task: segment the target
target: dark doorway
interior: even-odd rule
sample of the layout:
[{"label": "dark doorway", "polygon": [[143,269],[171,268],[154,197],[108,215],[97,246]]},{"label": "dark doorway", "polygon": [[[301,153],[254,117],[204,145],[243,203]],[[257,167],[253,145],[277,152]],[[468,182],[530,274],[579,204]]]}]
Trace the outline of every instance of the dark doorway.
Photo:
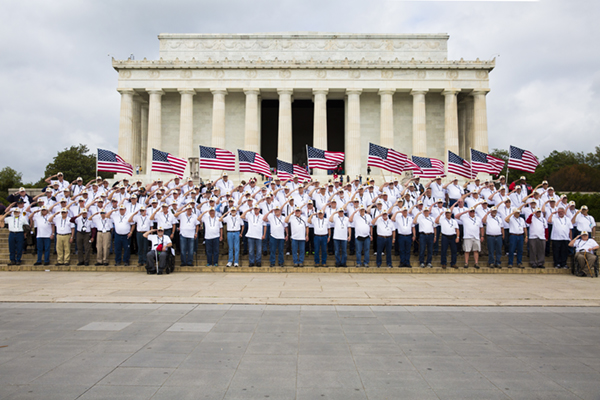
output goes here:
[{"label": "dark doorway", "polygon": [[[313,146],[314,120],[314,103],[310,100],[294,100],[292,104],[292,147],[293,163],[300,165],[306,164],[306,145]],[[262,100],[261,107],[261,155],[272,167],[276,166],[278,142],[278,124],[279,100]],[[327,105],[328,150],[344,152],[345,148],[344,138],[345,134],[344,100],[328,100]]]}]

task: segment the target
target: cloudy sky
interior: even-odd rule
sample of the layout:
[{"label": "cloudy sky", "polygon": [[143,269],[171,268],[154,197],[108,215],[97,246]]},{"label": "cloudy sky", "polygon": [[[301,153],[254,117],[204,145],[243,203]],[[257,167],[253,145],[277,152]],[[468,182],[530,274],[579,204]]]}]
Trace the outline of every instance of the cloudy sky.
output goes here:
[{"label": "cloudy sky", "polygon": [[158,57],[158,33],[237,33],[299,31],[366,33],[450,33],[449,56],[455,59],[490,59],[499,54],[496,68],[490,76],[492,90],[488,97],[488,118],[491,148],[508,148],[508,144],[520,144],[541,157],[553,150],[589,151],[600,142],[600,26],[600,2],[596,0],[543,0],[531,2],[470,1],[295,0],[135,1],[31,0],[26,1],[8,0],[0,2],[0,134],[3,148],[0,167],[10,166],[23,174],[24,181],[36,181],[43,175],[45,166],[59,150],[82,142],[94,150],[98,147],[117,150],[120,97],[116,91],[117,75],[111,66],[109,54],[123,60],[133,53],[137,59]]}]

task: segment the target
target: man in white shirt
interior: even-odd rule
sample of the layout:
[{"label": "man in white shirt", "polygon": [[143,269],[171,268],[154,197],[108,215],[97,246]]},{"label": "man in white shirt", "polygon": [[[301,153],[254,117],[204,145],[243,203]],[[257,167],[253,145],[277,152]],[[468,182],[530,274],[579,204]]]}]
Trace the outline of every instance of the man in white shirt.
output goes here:
[{"label": "man in white shirt", "polygon": [[399,243],[400,264],[399,268],[411,268],[410,259],[413,230],[413,222],[414,218],[408,214],[408,209],[406,206],[402,206],[399,210],[394,213],[391,219],[395,224],[395,229],[392,241]]},{"label": "man in white shirt", "polygon": [[584,231],[569,243],[569,247],[574,247],[575,251],[575,260],[577,264],[576,276],[584,277],[589,276],[594,276],[595,272],[593,269],[596,261],[597,256],[594,253],[599,247],[598,243],[593,239],[589,238],[588,232]]},{"label": "man in white shirt", "polygon": [[[414,231],[418,225],[419,233],[419,257],[420,267],[423,268],[427,267],[432,268],[433,242],[435,241],[436,232],[435,229],[435,221],[430,215],[430,211],[429,207],[423,207],[422,211],[417,214],[413,221]],[[425,265],[425,253],[427,250],[427,259],[426,261],[427,265]]]},{"label": "man in white shirt", "polygon": [[503,240],[505,232],[504,231],[504,222],[502,218],[498,213],[497,208],[493,205],[482,218],[482,223],[485,224],[486,232],[486,238],[488,250],[488,267],[501,269],[501,260]]},{"label": "man in white shirt", "polygon": [[262,240],[266,240],[266,225],[260,212],[260,208],[258,204],[254,205],[252,210],[246,210],[241,217],[248,223],[248,230],[246,236],[248,241],[249,255],[249,263],[251,267],[256,266],[261,267],[262,253]]},{"label": "man in white shirt", "polygon": [[178,219],[179,221],[180,244],[181,248],[180,254],[181,260],[181,266],[193,266],[194,250],[195,252],[194,244],[197,238],[200,222],[194,212],[193,205],[189,204],[180,211],[174,214],[174,218]]},{"label": "man in white shirt", "polygon": [[526,221],[529,226],[528,230],[529,236],[529,250],[530,264],[532,268],[544,268],[545,258],[546,232],[548,226],[547,222],[542,213],[540,208],[535,208],[532,213],[527,217]]},{"label": "man in white shirt", "polygon": [[[365,212],[365,206],[361,204],[354,211],[349,218],[350,223],[354,224],[355,238],[356,264],[357,267],[369,267],[369,253],[372,234],[371,216]],[[363,252],[364,254],[364,265],[363,262]]]},{"label": "man in white shirt", "polygon": [[42,206],[30,215],[30,226],[35,224],[37,232],[37,261],[34,265],[42,265],[42,255],[44,255],[44,265],[49,265],[50,251],[50,245],[53,238],[53,229],[52,225],[48,220],[49,216],[46,206]]},{"label": "man in white shirt", "polygon": [[96,229],[92,233],[92,242],[96,241],[97,259],[96,266],[100,266],[102,265],[107,266],[111,243],[112,243],[112,233],[113,223],[111,219],[107,217],[107,211],[104,209],[99,209],[97,212],[93,213],[91,217]]},{"label": "man in white shirt", "polygon": [[[167,266],[168,252],[171,251],[172,244],[170,238],[164,234],[164,230],[160,225],[157,229],[153,229],[148,231],[143,234],[144,237],[151,242],[151,249],[147,254],[148,265],[146,266],[147,274],[156,274],[161,275],[169,271],[165,271]],[[158,270],[156,267],[156,262],[158,259]],[[157,234],[151,234],[155,232]]]},{"label": "man in white shirt", "polygon": [[578,210],[572,218],[571,221],[574,226],[578,232],[590,232],[592,237],[595,237],[596,229],[596,222],[593,216],[588,214],[588,207],[585,205],[583,205],[580,210]]},{"label": "man in white shirt", "polygon": [[521,208],[524,206],[522,204],[504,219],[509,225],[509,236],[510,234],[509,243],[508,268],[512,268],[515,250],[517,255],[517,266],[522,269],[524,268],[522,264],[523,246],[528,242],[527,233],[527,228],[525,220],[520,217]]},{"label": "man in white shirt", "polygon": [[483,240],[483,225],[481,220],[477,217],[473,208],[472,208],[467,211],[457,214],[455,218],[460,218],[463,223],[463,233],[464,237],[463,242],[463,246],[465,258],[465,268],[468,268],[469,260],[469,253],[474,252],[475,269],[479,269],[478,261],[481,248],[481,243]]},{"label": "man in white shirt", "polygon": [[75,224],[76,232],[76,237],[78,252],[78,266],[84,265],[88,267],[91,253],[91,233],[93,225],[92,219],[88,215],[88,211],[86,208],[82,208],[78,214],[71,218],[71,223]]},{"label": "man in white shirt", "polygon": [[332,214],[328,220],[334,225],[332,238],[334,243],[334,247],[336,262],[336,267],[346,267],[347,255],[347,244],[351,238],[351,230],[348,218],[344,214],[344,208],[339,208],[336,214]]},{"label": "man in white shirt", "polygon": [[269,238],[264,240],[270,240],[270,266],[275,267],[275,259],[278,258],[278,266],[284,266],[284,247],[287,236],[286,224],[279,205],[276,205],[264,215],[263,220],[265,223],[269,222]]},{"label": "man in white shirt", "polygon": [[30,222],[27,218],[21,215],[20,209],[15,208],[10,212],[0,216],[0,227],[4,228],[7,223],[9,230],[9,249],[11,265],[20,265],[23,252],[23,248],[25,239],[25,231],[24,227]]},{"label": "man in white shirt", "polygon": [[217,188],[219,188],[222,194],[229,192],[233,192],[234,190],[233,182],[231,182],[228,178],[228,174],[227,172],[223,172],[222,176],[215,181],[214,184],[215,184]]},{"label": "man in white shirt", "polygon": [[[75,228],[70,221],[67,208],[64,208],[53,214],[49,219],[49,222],[55,224],[57,258],[56,266],[65,265],[69,265],[71,251],[70,246],[73,241]],[[54,218],[59,214],[60,214],[60,218]]]},{"label": "man in white shirt", "polygon": [[145,207],[141,206],[140,208],[130,215],[129,222],[135,225],[136,237],[138,252],[138,266],[144,266],[147,264],[148,240],[144,236],[145,233],[150,230],[152,226],[152,222],[149,216]]},{"label": "man in white shirt", "polygon": [[553,225],[550,237],[552,244],[552,249],[555,268],[559,268],[568,269],[567,260],[569,254],[569,250],[568,246],[572,238],[572,232],[571,230],[573,226],[570,220],[566,217],[564,208],[558,208],[558,210],[552,212],[548,219],[548,223]]},{"label": "man in white shirt", "polygon": [[243,226],[243,221],[237,211],[237,207],[230,207],[219,220],[226,225],[228,246],[228,260],[227,267],[239,267],[240,244],[241,230]]},{"label": "man in white shirt", "polygon": [[122,260],[125,266],[129,266],[130,256],[130,245],[129,240],[132,235],[133,227],[129,222],[129,216],[127,213],[126,206],[122,203],[118,208],[118,210],[112,210],[108,212],[107,217],[108,218],[112,219],[115,231],[114,237],[115,259],[115,266],[119,266]]},{"label": "man in white shirt", "polygon": [[315,267],[325,266],[327,258],[327,244],[329,240],[329,221],[324,217],[324,213],[323,209],[319,209],[316,214],[313,214],[309,217],[308,222],[313,225],[314,231],[314,259]]},{"label": "man in white shirt", "polygon": [[435,198],[441,199],[445,200],[445,192],[444,187],[442,184],[442,178],[441,176],[437,176],[437,177],[429,182],[426,186],[426,188],[431,188],[431,195]]},{"label": "man in white shirt", "polygon": [[453,206],[461,197],[464,193],[464,192],[463,188],[458,185],[458,178],[454,177],[454,179],[443,187],[446,191],[448,195],[449,199],[449,206]]},{"label": "man in white shirt", "polygon": [[[392,260],[391,255],[395,232],[395,224],[389,217],[387,209],[382,209],[380,213],[376,217],[372,219],[371,225],[377,228],[377,235],[376,262],[377,268],[380,268],[382,263],[382,256],[384,252],[386,255],[386,265],[388,268],[392,268]],[[375,234],[375,228],[372,233]]]},{"label": "man in white shirt", "polygon": [[205,211],[198,217],[198,221],[203,223],[204,227],[205,250],[207,258],[207,267],[218,267],[219,245],[223,239],[222,228],[222,223],[217,216],[214,207],[212,207]]},{"label": "man in white shirt", "polygon": [[305,252],[305,244],[308,239],[308,229],[306,217],[302,215],[302,211],[300,207],[296,207],[293,215],[288,215],[285,220],[285,223],[289,225],[290,230],[291,244],[294,267],[303,267]]},{"label": "man in white shirt", "polygon": [[449,246],[451,250],[451,267],[457,269],[457,245],[459,242],[459,229],[457,221],[452,218],[452,211],[448,208],[447,208],[435,218],[435,223],[439,225],[441,237],[441,264],[443,269],[446,269],[447,263],[447,250]]}]

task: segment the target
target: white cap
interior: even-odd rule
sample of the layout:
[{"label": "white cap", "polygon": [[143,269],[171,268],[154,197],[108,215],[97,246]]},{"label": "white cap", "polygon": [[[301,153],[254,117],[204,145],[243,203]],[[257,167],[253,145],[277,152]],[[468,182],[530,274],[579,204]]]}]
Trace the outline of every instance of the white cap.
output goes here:
[{"label": "white cap", "polygon": [[119,207],[119,209],[126,209],[126,208],[124,204],[121,204]]},{"label": "white cap", "polygon": [[224,172],[222,176],[228,176],[228,173],[226,172]]}]

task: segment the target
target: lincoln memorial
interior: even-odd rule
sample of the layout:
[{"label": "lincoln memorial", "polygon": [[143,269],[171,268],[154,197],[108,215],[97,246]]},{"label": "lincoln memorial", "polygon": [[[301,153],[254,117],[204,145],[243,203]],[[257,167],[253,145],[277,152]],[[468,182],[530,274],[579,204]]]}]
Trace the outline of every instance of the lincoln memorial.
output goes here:
[{"label": "lincoln memorial", "polygon": [[[232,34],[159,34],[159,60],[113,60],[112,65],[118,73],[118,90],[121,95],[118,153],[132,165],[142,167],[141,179],[150,179],[151,149],[156,148],[186,159],[197,159],[199,144],[228,149],[237,155],[238,148],[260,153],[273,168],[277,158],[299,164],[306,162],[306,144],[325,150],[345,152],[345,173],[351,176],[366,174],[369,141],[407,154],[434,157],[446,162],[447,149],[468,159],[470,147],[488,153],[488,140],[486,96],[489,91],[489,73],[495,66],[494,60],[449,60],[447,55],[449,35],[445,34],[377,34],[289,33]],[[219,171],[200,171],[202,178],[210,177]],[[198,175],[197,160],[188,172],[194,176]]]}]

